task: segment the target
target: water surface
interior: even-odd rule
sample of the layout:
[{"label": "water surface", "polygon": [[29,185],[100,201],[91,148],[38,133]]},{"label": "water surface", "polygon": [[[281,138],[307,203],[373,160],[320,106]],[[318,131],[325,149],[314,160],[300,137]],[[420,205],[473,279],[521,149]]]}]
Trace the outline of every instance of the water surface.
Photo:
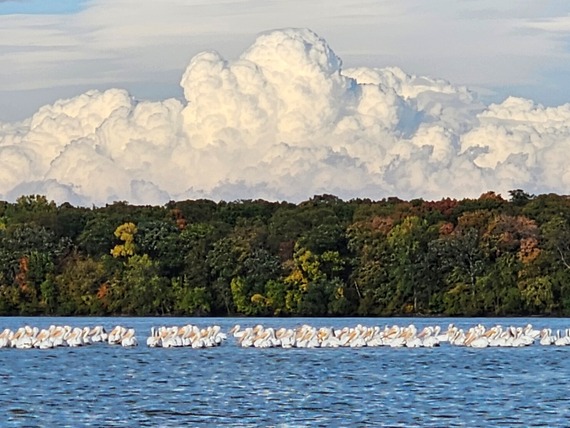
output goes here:
[{"label": "water surface", "polygon": [[543,347],[474,349],[444,345],[438,348],[400,348],[272,349],[238,348],[231,336],[221,347],[206,349],[176,348],[148,348],[144,345],[151,326],[196,324],[202,327],[218,324],[226,331],[237,322],[244,327],[261,323],[266,326],[291,327],[307,323],[314,326],[399,325],[440,325],[444,330],[450,322],[466,328],[479,323],[523,326],[530,322],[537,328],[550,327],[554,329],[570,327],[570,320],[562,319],[322,319],[113,318],[0,318],[0,328],[16,328],[26,324],[43,328],[52,324],[78,326],[104,325],[108,330],[118,324],[135,328],[141,346],[130,349],[99,344],[77,348],[38,350],[0,349],[0,390],[1,426],[134,427],[180,426],[289,427],[304,426],[489,427],[567,426],[570,419],[570,401],[567,390],[570,383],[570,347]]}]

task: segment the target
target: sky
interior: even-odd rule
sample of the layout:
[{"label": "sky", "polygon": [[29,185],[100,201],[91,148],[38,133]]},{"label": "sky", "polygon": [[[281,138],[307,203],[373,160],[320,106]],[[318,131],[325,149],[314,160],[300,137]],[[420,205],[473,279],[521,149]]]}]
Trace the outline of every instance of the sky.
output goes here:
[{"label": "sky", "polygon": [[[570,180],[564,164],[569,142],[570,64],[570,3],[552,0],[499,2],[488,0],[326,0],[162,0],[158,2],[136,0],[0,0],[0,198],[13,199],[23,192],[43,192],[59,202],[67,200],[77,204],[101,204],[120,199],[138,203],[158,203],[187,196],[220,199],[256,198],[302,200],[316,193],[336,193],[343,197],[472,197],[489,190],[505,193],[513,188],[564,193]],[[113,184],[94,179],[104,173],[119,177]]]}]

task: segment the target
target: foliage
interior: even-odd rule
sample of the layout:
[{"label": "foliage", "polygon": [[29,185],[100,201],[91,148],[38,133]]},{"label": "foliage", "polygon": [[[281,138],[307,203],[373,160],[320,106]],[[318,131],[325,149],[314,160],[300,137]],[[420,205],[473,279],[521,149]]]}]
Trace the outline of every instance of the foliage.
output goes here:
[{"label": "foliage", "polygon": [[121,202],[91,209],[64,204],[59,206],[40,195],[23,196],[14,203],[0,202],[0,314],[111,315],[168,315],[201,316],[210,315],[279,316],[506,315],[570,315],[570,198],[559,195],[531,195],[519,189],[511,191],[507,200],[490,191],[477,199],[426,201],[419,199],[405,201],[392,197],[377,201],[357,199],[346,202],[333,195],[319,195],[298,204],[249,200],[215,202],[206,200],[170,202],[164,206],[136,206]]}]

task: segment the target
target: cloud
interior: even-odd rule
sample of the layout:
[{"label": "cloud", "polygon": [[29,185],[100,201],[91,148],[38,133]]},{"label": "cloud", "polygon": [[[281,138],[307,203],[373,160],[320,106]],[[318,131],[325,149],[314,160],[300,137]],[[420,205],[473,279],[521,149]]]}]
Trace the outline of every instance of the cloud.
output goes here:
[{"label": "cloud", "polygon": [[[416,0],[401,0],[397,2],[337,0],[326,3],[295,0],[275,2],[260,0],[162,0],[158,6],[156,2],[137,2],[135,8],[132,0],[48,1],[34,0],[15,4],[31,3],[44,12],[0,16],[0,48],[5,66],[0,68],[0,120],[19,120],[30,115],[41,105],[91,89],[125,88],[138,98],[155,100],[181,96],[177,81],[191,56],[207,49],[215,49],[228,58],[236,58],[254,39],[256,34],[270,28],[290,27],[310,27],[325,37],[349,66],[384,67],[396,64],[413,74],[439,76],[458,84],[485,89],[494,102],[509,94],[530,97],[551,105],[567,101],[562,95],[570,91],[567,77],[569,73],[568,46],[570,4],[566,2],[530,2],[526,0],[499,2],[492,0],[469,1],[433,0],[429,3]],[[10,2],[2,4],[5,10]]]},{"label": "cloud", "polygon": [[536,193],[552,191],[565,194],[570,178],[567,167],[570,157],[568,150],[570,143],[570,103],[557,107],[544,107],[529,100],[514,97],[510,97],[501,103],[492,105],[478,115],[479,124],[462,136],[462,151],[479,149],[483,152],[473,160],[477,166],[496,171],[499,182],[528,189]]},{"label": "cloud", "polygon": [[570,160],[570,104],[549,108],[525,99],[511,97],[500,103],[484,105],[474,92],[441,79],[410,75],[396,67],[344,69],[342,62],[324,39],[308,29],[282,29],[261,34],[241,55],[231,61],[212,50],[194,55],[181,78],[184,100],[139,101],[123,90],[92,91],[42,107],[33,116],[21,122],[0,124],[0,198],[13,200],[21,194],[42,193],[60,203],[66,201],[82,205],[100,205],[122,199],[137,204],[162,204],[171,199],[192,198],[233,199],[254,198],[299,201],[320,193],[332,193],[346,199],[356,197],[379,198],[395,195],[404,198],[475,197],[491,189],[505,195],[509,189],[522,188],[533,193],[548,191],[563,193],[570,183],[567,167]]},{"label": "cloud", "polygon": [[553,17],[546,19],[535,20],[527,24],[528,28],[531,28],[556,33],[570,33],[570,13],[566,16],[561,16]]}]

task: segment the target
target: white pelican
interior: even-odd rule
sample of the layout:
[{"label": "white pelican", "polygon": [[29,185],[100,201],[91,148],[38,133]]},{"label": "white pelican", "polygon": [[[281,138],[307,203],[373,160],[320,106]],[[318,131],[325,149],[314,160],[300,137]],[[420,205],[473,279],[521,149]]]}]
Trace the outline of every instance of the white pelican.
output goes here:
[{"label": "white pelican", "polygon": [[121,346],[126,347],[131,347],[138,346],[138,342],[135,335],[135,331],[132,327],[126,331],[126,332],[122,338],[120,344],[121,342]]}]

